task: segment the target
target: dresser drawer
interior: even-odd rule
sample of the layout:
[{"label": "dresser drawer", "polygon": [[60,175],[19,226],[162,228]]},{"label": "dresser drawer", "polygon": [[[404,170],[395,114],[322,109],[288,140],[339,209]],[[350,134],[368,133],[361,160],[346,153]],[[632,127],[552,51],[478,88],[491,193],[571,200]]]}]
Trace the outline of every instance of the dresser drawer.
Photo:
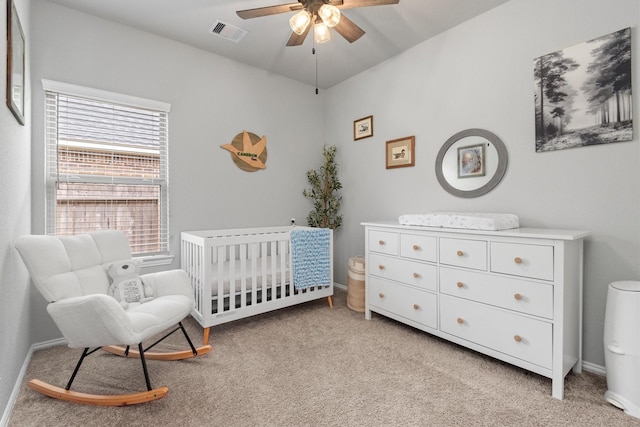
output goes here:
[{"label": "dresser drawer", "polygon": [[541,279],[550,281],[554,279],[554,255],[553,246],[492,242],[491,245],[491,271],[513,275]]},{"label": "dresser drawer", "polygon": [[370,230],[369,233],[369,237],[368,250],[392,255],[398,255],[398,234],[396,233],[386,232],[374,230]]},{"label": "dresser drawer", "polygon": [[441,267],[439,276],[440,292],[446,294],[496,306],[549,319],[553,319],[553,285],[500,276],[493,276],[485,273]]},{"label": "dresser drawer", "polygon": [[552,324],[515,314],[477,303],[445,295],[440,295],[440,323],[442,331],[458,337],[548,369],[552,369]]},{"label": "dresser drawer", "polygon": [[400,234],[400,255],[403,257],[419,260],[434,262],[437,262],[437,239],[433,236],[428,236],[408,234]]},{"label": "dresser drawer", "polygon": [[391,280],[399,281],[403,283],[433,291],[437,290],[437,267],[434,265],[385,256],[385,255],[370,253],[368,267],[370,274]]},{"label": "dresser drawer", "polygon": [[440,248],[439,252],[440,258],[440,263],[480,270],[487,270],[487,242],[480,240],[454,239],[449,238],[440,238]]},{"label": "dresser drawer", "polygon": [[367,283],[367,291],[369,294],[369,303],[375,312],[375,307],[397,315],[437,330],[437,296],[431,293],[422,291],[404,286],[397,283],[386,281],[376,277],[371,277],[369,283]]}]

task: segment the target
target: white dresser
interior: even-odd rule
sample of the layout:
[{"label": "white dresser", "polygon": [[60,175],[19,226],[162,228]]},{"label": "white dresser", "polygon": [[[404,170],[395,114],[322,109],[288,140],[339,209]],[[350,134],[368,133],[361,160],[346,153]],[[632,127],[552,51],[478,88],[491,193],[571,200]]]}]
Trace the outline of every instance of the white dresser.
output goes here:
[{"label": "white dresser", "polygon": [[552,396],[558,399],[563,399],[564,378],[571,369],[580,374],[582,365],[582,296],[583,240],[589,233],[584,231],[521,228],[502,231],[463,230],[400,225],[396,222],[365,223],[366,275],[365,317],[370,320],[372,311],[440,337],[552,379]]}]

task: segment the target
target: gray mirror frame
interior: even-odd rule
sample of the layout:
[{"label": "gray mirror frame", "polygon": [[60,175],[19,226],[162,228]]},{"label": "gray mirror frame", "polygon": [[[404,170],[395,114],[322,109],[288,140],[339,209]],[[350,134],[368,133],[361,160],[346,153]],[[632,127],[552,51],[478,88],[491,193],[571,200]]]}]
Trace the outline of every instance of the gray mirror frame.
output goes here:
[{"label": "gray mirror frame", "polygon": [[[468,129],[455,134],[447,140],[441,148],[436,158],[435,168],[437,180],[443,188],[449,193],[458,197],[469,198],[477,197],[486,194],[495,188],[504,176],[507,168],[508,160],[507,150],[501,139],[491,132],[483,129]],[[498,156],[498,166],[492,178],[484,185],[474,190],[467,191],[458,189],[452,186],[445,178],[442,171],[442,165],[444,157],[450,147],[459,140],[471,136],[477,136],[485,138],[493,144],[496,149]]]}]

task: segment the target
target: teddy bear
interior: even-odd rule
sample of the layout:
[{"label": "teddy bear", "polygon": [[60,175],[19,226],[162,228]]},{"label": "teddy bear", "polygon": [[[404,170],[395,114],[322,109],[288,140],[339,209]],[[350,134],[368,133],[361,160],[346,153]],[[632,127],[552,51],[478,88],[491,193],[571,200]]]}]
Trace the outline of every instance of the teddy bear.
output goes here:
[{"label": "teddy bear", "polygon": [[139,264],[131,260],[126,260],[112,263],[108,269],[108,274],[112,282],[108,290],[108,294],[116,299],[125,310],[151,300],[154,296],[154,292],[152,288],[144,285],[139,275]]}]

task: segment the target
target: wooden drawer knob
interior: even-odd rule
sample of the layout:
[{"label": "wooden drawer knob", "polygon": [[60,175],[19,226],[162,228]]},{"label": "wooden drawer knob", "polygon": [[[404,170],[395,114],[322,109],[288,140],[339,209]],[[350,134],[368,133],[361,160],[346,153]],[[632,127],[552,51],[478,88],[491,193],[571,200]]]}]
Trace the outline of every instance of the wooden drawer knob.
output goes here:
[{"label": "wooden drawer knob", "polygon": [[457,317],[457,322],[458,324],[462,324],[464,323],[464,319],[459,317],[458,319]]},{"label": "wooden drawer knob", "polygon": [[414,272],[413,275],[413,277],[417,279],[420,278],[420,274],[416,272]]},{"label": "wooden drawer knob", "polygon": [[516,342],[520,342],[522,341],[522,337],[518,335],[516,335],[515,334],[514,339]]},{"label": "wooden drawer knob", "polygon": [[413,245],[413,250],[416,251],[420,250],[420,246],[416,245]]},{"label": "wooden drawer knob", "polygon": [[457,251],[457,256],[462,257],[464,254],[464,252],[460,250]]},{"label": "wooden drawer knob", "polygon": [[421,307],[417,304],[413,304],[413,309],[415,310],[417,310]]},{"label": "wooden drawer knob", "polygon": [[462,288],[464,287],[464,283],[462,282],[457,282],[457,284],[456,284],[458,288]]},{"label": "wooden drawer knob", "polygon": [[385,268],[385,266],[381,264],[380,264],[378,268],[380,269],[378,270],[384,270]]},{"label": "wooden drawer knob", "polygon": [[518,293],[516,293],[515,295],[514,293],[514,298],[519,301],[522,299],[522,295]]},{"label": "wooden drawer knob", "polygon": [[379,297],[382,298],[386,297],[385,296],[385,294],[383,293],[379,293]]},{"label": "wooden drawer knob", "polygon": [[385,241],[381,240],[378,241],[380,242],[378,242],[380,246],[381,246],[385,245]]},{"label": "wooden drawer knob", "polygon": [[514,257],[514,261],[516,264],[520,264],[522,263],[522,259],[520,257],[516,257],[515,259]]}]

